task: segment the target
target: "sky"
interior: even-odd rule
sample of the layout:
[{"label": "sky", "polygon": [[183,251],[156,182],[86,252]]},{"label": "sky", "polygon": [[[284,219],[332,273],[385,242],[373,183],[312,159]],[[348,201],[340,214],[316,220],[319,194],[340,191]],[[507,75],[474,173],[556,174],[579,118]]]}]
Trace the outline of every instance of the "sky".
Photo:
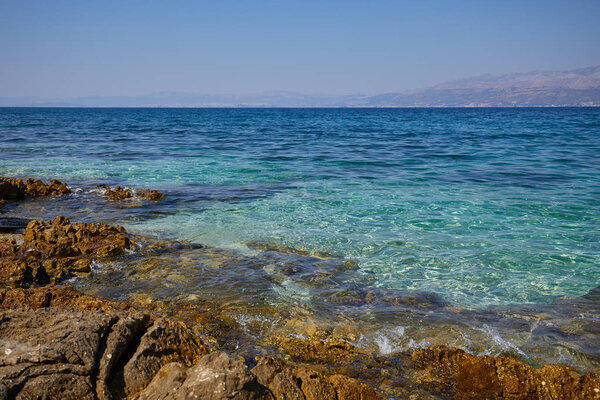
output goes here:
[{"label": "sky", "polygon": [[38,96],[63,98],[92,95],[114,96],[137,95],[166,91],[206,94],[252,94],[284,90],[315,94],[375,94],[425,87],[445,81],[488,73],[497,74],[538,70],[562,70],[600,64],[600,1],[594,0],[414,1],[336,1],[232,0],[190,1],[0,0],[0,97]]}]

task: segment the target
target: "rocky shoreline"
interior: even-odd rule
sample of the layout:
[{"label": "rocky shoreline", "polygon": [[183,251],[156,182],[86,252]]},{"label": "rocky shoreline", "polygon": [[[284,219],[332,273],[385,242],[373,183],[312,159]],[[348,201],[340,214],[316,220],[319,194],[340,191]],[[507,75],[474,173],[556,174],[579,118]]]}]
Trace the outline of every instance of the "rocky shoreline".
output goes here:
[{"label": "rocky shoreline", "polygon": [[[68,286],[58,285],[71,277],[90,275],[92,263],[99,260],[111,260],[132,250],[138,241],[122,227],[96,223],[73,222],[59,215],[51,221],[29,221],[19,234],[0,234],[0,281],[5,289],[0,289],[0,398],[115,399],[327,399],[372,399],[395,398],[426,399],[600,399],[600,378],[592,372],[581,375],[568,366],[546,365],[536,369],[512,358],[471,355],[463,350],[444,346],[434,346],[384,355],[356,347],[347,341],[287,335],[270,340],[265,352],[242,360],[221,346],[217,337],[230,321],[223,319],[218,310],[181,309],[159,302],[117,302],[81,293]],[[66,184],[55,180],[45,183],[33,179],[0,178],[0,201],[16,201],[33,197],[62,195],[71,191]],[[118,201],[138,196],[146,200],[157,201],[165,197],[159,192],[104,187],[107,198]],[[144,246],[160,248],[164,243],[154,242]],[[193,327],[187,324],[191,318],[197,323]]]}]

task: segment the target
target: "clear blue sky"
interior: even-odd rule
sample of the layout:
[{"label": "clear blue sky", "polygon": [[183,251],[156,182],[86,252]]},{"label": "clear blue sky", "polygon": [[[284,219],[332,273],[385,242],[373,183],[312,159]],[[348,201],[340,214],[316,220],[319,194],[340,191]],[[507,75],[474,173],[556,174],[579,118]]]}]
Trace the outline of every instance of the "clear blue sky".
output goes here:
[{"label": "clear blue sky", "polygon": [[68,1],[0,0],[0,96],[31,96],[64,97],[87,95],[134,95],[162,91],[180,91],[210,94],[244,94],[278,90],[336,94],[353,93],[373,94],[428,86],[442,81],[486,73],[522,72],[539,69],[567,69],[600,64],[600,0],[538,1],[416,1],[311,1],[241,1],[220,0],[202,1],[102,1],[80,0]]}]

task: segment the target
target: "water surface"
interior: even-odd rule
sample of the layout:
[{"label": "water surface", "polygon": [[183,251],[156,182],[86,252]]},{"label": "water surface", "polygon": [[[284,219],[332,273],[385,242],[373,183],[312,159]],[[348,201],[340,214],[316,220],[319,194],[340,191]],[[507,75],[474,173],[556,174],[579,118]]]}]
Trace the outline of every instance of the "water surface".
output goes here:
[{"label": "water surface", "polygon": [[[517,355],[529,346],[528,355],[549,340],[553,344],[565,339],[556,332],[542,333],[542,339],[532,342],[513,322],[502,328],[497,311],[487,320],[480,315],[458,317],[446,310],[457,307],[468,312],[489,312],[490,306],[525,314],[550,313],[544,306],[578,298],[600,285],[600,108],[560,108],[560,109],[0,109],[0,175],[62,179],[76,189],[71,196],[12,205],[1,212],[48,218],[60,212],[80,220],[101,220],[125,225],[130,231],[204,244],[224,252],[238,263],[207,270],[207,254],[186,254],[181,283],[161,275],[138,276],[138,284],[112,283],[119,293],[133,293],[148,283],[155,297],[171,299],[199,292],[212,298],[223,297],[237,283],[246,303],[283,304],[360,321],[361,330],[388,334],[356,337],[356,341],[385,349],[393,348],[392,339],[411,346],[420,340],[429,340],[441,322],[454,321],[457,344],[470,345],[475,330],[488,338],[483,348],[496,346]],[[135,204],[111,204],[93,192],[95,183],[151,188],[167,192],[167,200],[138,207]],[[380,307],[366,306],[363,300],[339,301],[335,308],[328,305],[346,296],[382,299],[415,296],[445,309],[416,315],[412,308],[398,321],[398,301],[381,301]],[[593,353],[596,347],[585,344],[598,335],[588,325],[598,326],[598,317],[595,313],[584,316],[591,338],[582,333],[566,353],[554,351],[553,360]],[[589,304],[560,314],[551,326],[590,310]],[[517,350],[493,338],[509,335],[520,344]],[[163,275],[174,265],[172,257],[161,265]],[[338,268],[346,259],[357,262],[352,268]],[[425,327],[418,327],[423,318],[431,318]],[[365,316],[378,312],[375,322]]]}]

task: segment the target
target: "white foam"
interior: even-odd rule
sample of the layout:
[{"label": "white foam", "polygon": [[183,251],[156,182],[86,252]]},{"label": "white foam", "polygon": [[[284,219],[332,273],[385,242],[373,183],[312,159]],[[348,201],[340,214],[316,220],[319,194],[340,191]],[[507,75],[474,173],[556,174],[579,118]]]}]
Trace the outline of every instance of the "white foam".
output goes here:
[{"label": "white foam", "polygon": [[485,324],[480,328],[475,329],[482,331],[492,339],[494,343],[502,349],[506,351],[513,351],[517,352],[521,356],[527,357],[527,354],[520,349],[512,343],[502,338],[496,328]]}]

